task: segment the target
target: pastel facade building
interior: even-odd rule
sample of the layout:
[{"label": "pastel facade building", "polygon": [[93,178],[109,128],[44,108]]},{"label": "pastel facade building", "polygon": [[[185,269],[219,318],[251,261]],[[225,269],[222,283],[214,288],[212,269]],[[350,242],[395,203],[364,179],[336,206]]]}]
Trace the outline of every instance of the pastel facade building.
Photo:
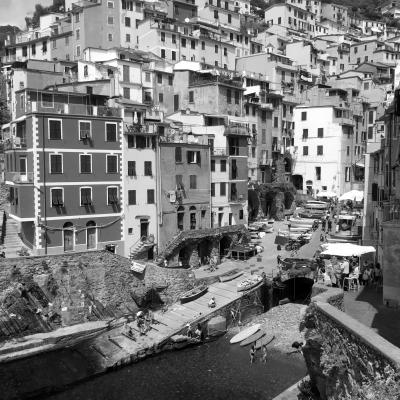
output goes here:
[{"label": "pastel facade building", "polygon": [[348,8],[346,6],[340,5],[333,3],[321,3],[321,18],[325,18],[329,20],[348,27],[350,23],[348,12]]},{"label": "pastel facade building", "polygon": [[34,254],[57,254],[70,251],[83,251],[107,248],[120,254],[124,254],[123,213],[122,206],[123,202],[122,123],[119,111],[104,106],[104,100],[98,99],[99,104],[88,105],[87,95],[72,94],[25,89],[17,92],[18,102],[16,117],[10,124],[10,135],[5,146],[5,183],[9,186],[11,203],[10,217],[19,222],[21,237],[32,250]]}]

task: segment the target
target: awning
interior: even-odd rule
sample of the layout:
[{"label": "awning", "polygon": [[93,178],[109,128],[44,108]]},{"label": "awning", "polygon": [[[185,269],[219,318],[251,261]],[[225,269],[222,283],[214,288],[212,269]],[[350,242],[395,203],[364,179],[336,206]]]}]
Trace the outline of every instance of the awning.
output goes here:
[{"label": "awning", "polygon": [[375,253],[376,249],[372,246],[361,246],[349,243],[328,243],[322,246],[325,248],[321,255],[340,256],[345,257],[358,256],[358,257],[364,254],[371,253]]},{"label": "awning", "polygon": [[147,265],[143,264],[133,261],[131,261],[131,268],[130,266],[131,271],[139,273],[143,273],[145,270]]},{"label": "awning", "polygon": [[258,94],[260,91],[260,85],[254,85],[256,86],[252,86],[246,87],[244,94],[245,96],[247,95],[254,94]]},{"label": "awning", "polygon": [[365,166],[365,162],[362,160],[363,161],[359,161],[355,163],[356,166],[362,168],[366,167]]},{"label": "awning", "polygon": [[364,195],[363,191],[357,190],[352,190],[348,192],[339,197],[339,201],[344,201],[348,200],[355,201],[362,201],[364,197]]}]

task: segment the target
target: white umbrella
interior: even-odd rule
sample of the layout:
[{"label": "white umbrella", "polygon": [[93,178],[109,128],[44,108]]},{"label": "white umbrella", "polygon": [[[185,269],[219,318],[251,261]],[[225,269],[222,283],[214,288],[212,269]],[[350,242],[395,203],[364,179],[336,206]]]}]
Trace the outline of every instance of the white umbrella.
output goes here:
[{"label": "white umbrella", "polygon": [[329,191],[322,191],[318,193],[317,193],[316,197],[319,198],[317,197],[321,197],[332,198],[337,197],[337,194],[333,192]]},{"label": "white umbrella", "polygon": [[348,192],[339,197],[339,201],[344,201],[348,200],[355,201],[359,202],[363,200],[364,196],[364,195],[363,191],[356,190],[352,190]]}]

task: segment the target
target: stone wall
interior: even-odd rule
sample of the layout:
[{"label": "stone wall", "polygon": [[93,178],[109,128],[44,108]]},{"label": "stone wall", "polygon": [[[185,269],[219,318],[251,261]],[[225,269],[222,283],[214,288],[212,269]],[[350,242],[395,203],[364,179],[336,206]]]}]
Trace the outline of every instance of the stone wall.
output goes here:
[{"label": "stone wall", "polygon": [[186,291],[194,285],[194,278],[189,271],[180,269],[165,269],[149,263],[144,274],[136,274],[130,271],[130,260],[106,251],[96,251],[88,253],[75,253],[53,256],[26,257],[11,259],[0,259],[0,315],[2,322],[6,319],[7,325],[0,325],[0,339],[5,336],[38,332],[92,320],[106,319],[134,313],[138,308],[176,301],[181,293]]},{"label": "stone wall", "polygon": [[312,384],[318,391],[322,400],[329,399],[360,399],[391,400],[398,399],[400,391],[400,349],[388,342],[372,330],[341,311],[343,307],[343,291],[331,288],[323,290],[319,285],[315,285],[314,296],[301,324],[301,329],[305,329],[306,342],[303,351]]}]

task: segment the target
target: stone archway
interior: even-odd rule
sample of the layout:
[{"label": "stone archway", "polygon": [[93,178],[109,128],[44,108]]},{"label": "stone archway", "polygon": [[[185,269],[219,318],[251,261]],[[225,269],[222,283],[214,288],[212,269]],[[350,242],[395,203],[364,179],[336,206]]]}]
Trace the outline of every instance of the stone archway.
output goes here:
[{"label": "stone archway", "polygon": [[303,190],[303,176],[297,174],[292,176],[292,181],[297,191],[298,190]]}]

